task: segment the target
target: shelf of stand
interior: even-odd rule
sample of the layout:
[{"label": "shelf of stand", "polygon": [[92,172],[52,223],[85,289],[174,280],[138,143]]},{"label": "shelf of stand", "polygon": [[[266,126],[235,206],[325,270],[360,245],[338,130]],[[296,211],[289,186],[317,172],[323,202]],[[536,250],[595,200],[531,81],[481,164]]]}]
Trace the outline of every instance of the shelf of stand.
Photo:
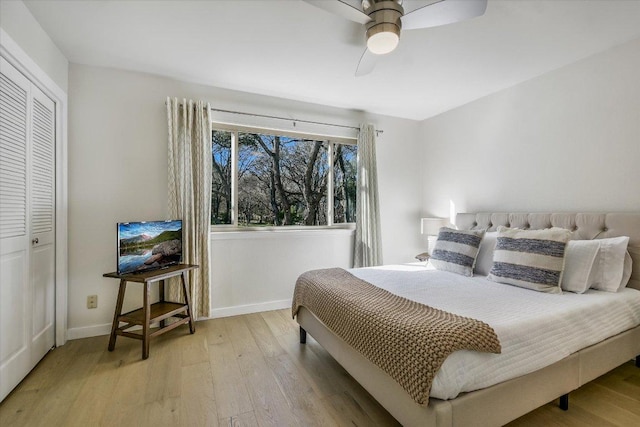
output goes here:
[{"label": "shelf of stand", "polygon": [[[188,308],[186,304],[182,304],[170,302],[157,302],[150,305],[150,323],[152,324],[176,315],[183,312],[187,312]],[[127,322],[136,325],[142,325],[144,322],[144,309],[140,308],[119,316],[119,322]]]},{"label": "shelf of stand", "polygon": [[[149,355],[149,343],[151,338],[162,334],[184,324],[189,324],[190,333],[195,333],[195,328],[191,306],[188,282],[186,272],[198,268],[198,265],[179,264],[163,269],[131,274],[106,273],[102,276],[120,279],[120,285],[109,343],[108,350],[113,351],[115,347],[116,339],[118,335],[130,338],[142,340],[142,358],[147,359]],[[127,282],[143,283],[143,304],[141,308],[125,313],[121,313]],[[180,276],[183,295],[186,303],[180,303],[165,301],[164,280],[176,276]],[[159,301],[155,303],[150,303],[150,297],[151,293],[150,284],[158,281],[159,287]],[[126,331],[130,328],[139,325],[143,327],[141,333]],[[151,326],[155,323],[160,323],[160,327],[151,332]],[[165,321],[169,318],[175,318],[175,321],[167,325]],[[121,322],[126,324],[120,326]]]}]

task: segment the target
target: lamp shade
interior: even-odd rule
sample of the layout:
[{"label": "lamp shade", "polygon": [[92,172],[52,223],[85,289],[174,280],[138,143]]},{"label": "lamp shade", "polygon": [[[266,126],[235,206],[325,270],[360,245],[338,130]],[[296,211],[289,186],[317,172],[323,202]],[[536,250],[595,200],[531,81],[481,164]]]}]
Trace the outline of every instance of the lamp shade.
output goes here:
[{"label": "lamp shade", "polygon": [[421,234],[433,236],[434,235],[438,235],[440,228],[448,225],[449,223],[448,218],[421,218]]}]

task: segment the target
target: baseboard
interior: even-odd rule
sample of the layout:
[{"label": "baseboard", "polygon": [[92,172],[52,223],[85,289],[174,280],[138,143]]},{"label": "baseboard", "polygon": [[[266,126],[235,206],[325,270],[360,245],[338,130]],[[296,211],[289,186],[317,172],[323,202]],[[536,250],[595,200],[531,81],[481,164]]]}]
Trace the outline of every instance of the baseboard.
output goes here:
[{"label": "baseboard", "polygon": [[210,311],[209,319],[227,317],[246,314],[268,311],[282,309],[291,307],[291,299],[287,299],[285,300],[280,300],[261,303],[251,304],[221,308],[217,308]]},{"label": "baseboard", "polygon": [[104,324],[73,328],[69,328],[67,331],[67,340],[71,340],[91,337],[105,335],[109,335],[111,331],[111,323],[107,323],[109,324]]},{"label": "baseboard", "polygon": [[[282,309],[291,307],[291,299],[271,301],[267,302],[220,308],[212,309],[208,318],[201,318],[198,320],[203,320],[226,317],[268,311]],[[71,340],[105,335],[109,335],[111,330],[111,323],[81,327],[67,329],[67,339]]]}]

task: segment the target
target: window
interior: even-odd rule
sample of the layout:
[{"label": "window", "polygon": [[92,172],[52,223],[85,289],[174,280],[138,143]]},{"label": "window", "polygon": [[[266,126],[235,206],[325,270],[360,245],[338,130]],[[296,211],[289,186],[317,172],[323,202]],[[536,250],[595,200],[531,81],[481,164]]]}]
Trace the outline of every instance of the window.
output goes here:
[{"label": "window", "polygon": [[212,179],[211,214],[212,224],[232,224],[231,204],[232,200],[231,195],[232,160],[231,153],[231,132],[221,131],[214,131],[212,137],[212,148],[213,162]]},{"label": "window", "polygon": [[355,222],[356,192],[356,176],[357,168],[356,164],[357,152],[357,146],[353,145],[344,145],[336,144],[334,150],[333,172],[334,182],[333,188],[334,206],[334,223],[348,223]]},{"label": "window", "polygon": [[356,172],[357,147],[354,141],[343,139],[336,140],[310,135],[287,135],[259,129],[235,128],[214,124],[212,139],[212,154],[213,160],[211,206],[211,224],[216,225],[231,225],[239,227],[306,226],[330,226],[336,224],[355,222]]}]

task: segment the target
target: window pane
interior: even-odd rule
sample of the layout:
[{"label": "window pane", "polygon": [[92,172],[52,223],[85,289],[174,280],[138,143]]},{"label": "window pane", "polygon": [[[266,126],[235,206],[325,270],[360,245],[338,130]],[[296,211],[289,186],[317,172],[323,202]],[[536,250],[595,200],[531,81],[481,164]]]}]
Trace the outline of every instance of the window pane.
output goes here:
[{"label": "window pane", "polygon": [[212,136],[212,155],[213,159],[211,205],[211,224],[232,224],[231,211],[231,132],[214,130]]},{"label": "window pane", "polygon": [[262,148],[257,135],[240,133],[239,137],[238,158],[238,226],[259,226],[272,225],[269,205],[271,160]]},{"label": "window pane", "polygon": [[239,133],[238,201],[239,225],[244,226],[320,225],[326,225],[327,146],[323,141],[305,140],[275,135]]},{"label": "window pane", "polygon": [[327,178],[328,172],[327,143],[315,140],[292,140],[288,144],[287,155],[282,157],[286,186],[291,189],[293,195],[292,202],[296,204],[294,211],[296,216],[293,220],[295,224],[304,225],[327,225]]},{"label": "window pane", "polygon": [[357,149],[357,145],[351,145],[335,144],[334,147],[334,215],[334,223],[350,223],[355,222],[356,203]]}]

